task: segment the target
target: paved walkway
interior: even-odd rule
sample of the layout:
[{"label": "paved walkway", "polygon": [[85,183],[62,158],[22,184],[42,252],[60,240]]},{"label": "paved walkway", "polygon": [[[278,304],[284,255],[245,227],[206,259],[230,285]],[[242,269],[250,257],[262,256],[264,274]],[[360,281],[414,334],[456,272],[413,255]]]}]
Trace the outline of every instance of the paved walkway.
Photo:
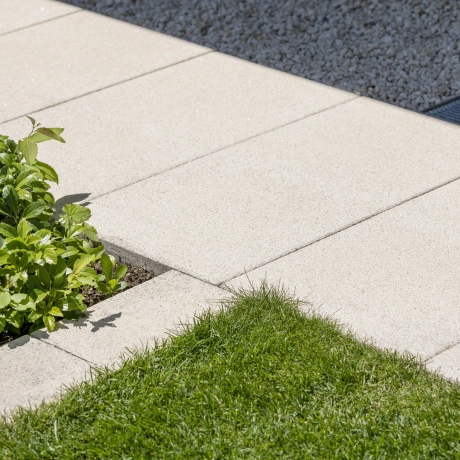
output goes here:
[{"label": "paved walkway", "polygon": [[40,157],[57,168],[61,182],[53,191],[66,202],[88,202],[93,212],[92,221],[109,247],[122,255],[146,261],[160,276],[97,306],[88,320],[66,325],[51,335],[40,332],[0,348],[3,387],[0,406],[3,410],[51,397],[64,385],[84,377],[91,365],[111,365],[124,350],[155,341],[178,323],[209,307],[209,301],[226,295],[225,286],[239,286],[264,279],[283,284],[312,301],[319,311],[335,318],[378,346],[414,353],[449,378],[460,378],[460,133],[459,127],[218,53],[205,48],[48,0],[0,0],[0,17],[10,18],[0,24],[1,69],[0,132],[19,139],[29,131],[28,113],[46,126],[64,126],[67,144],[50,143],[41,147]]}]

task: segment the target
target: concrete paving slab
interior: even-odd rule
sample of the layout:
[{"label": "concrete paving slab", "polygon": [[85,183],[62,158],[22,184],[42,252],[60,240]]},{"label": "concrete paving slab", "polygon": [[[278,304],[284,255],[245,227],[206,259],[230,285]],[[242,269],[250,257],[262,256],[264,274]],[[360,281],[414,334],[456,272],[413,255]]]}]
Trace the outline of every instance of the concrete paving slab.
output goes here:
[{"label": "concrete paving slab", "polygon": [[[354,95],[277,71],[218,53],[211,53],[181,64],[33,115],[46,126],[61,126],[66,128],[65,137],[67,144],[48,143],[41,146],[40,157],[56,167],[62,183],[53,189],[57,197],[87,193],[93,197],[132,183],[269,130],[354,98]],[[29,132],[29,122],[26,118],[0,126],[0,133],[6,132],[12,137],[22,137]]]},{"label": "concrete paving slab", "polygon": [[104,240],[215,284],[220,283],[305,245],[444,182],[460,176],[460,130],[455,126],[391,106],[360,98],[261,136],[94,200],[92,204],[93,221]]},{"label": "concrete paving slab", "polygon": [[1,35],[36,24],[51,20],[80,10],[81,9],[55,1],[47,0],[0,0],[0,31]]},{"label": "concrete paving slab", "polygon": [[11,34],[0,36],[0,46],[2,61],[9,64],[0,67],[0,80],[2,84],[2,97],[0,103],[0,122],[10,120],[62,102],[182,61],[210,51],[203,47],[90,12],[81,11],[58,19],[21,30]]},{"label": "concrete paving slab", "polygon": [[219,300],[227,296],[226,291],[177,272],[171,271],[164,274],[103,302],[91,309],[89,319],[82,319],[76,323],[68,321],[61,322],[58,329],[49,335],[44,329],[36,332],[32,335],[100,366],[116,364],[120,356],[128,349],[142,348],[147,345],[153,345],[155,340],[167,338],[169,332],[175,331],[180,324],[192,320],[195,315],[209,308],[217,308]]},{"label": "concrete paving slab", "polygon": [[460,205],[460,181],[456,181],[359,224],[230,281],[229,286],[247,286],[250,281],[256,285],[263,279],[276,284],[280,282],[299,297],[309,299],[320,313],[331,316],[352,329],[361,338],[370,339],[379,347],[411,352],[425,360],[445,349],[460,342],[460,313],[459,309],[460,251],[459,213]]},{"label": "concrete paving slab", "polygon": [[429,370],[437,371],[442,375],[452,380],[460,382],[460,344],[437,355],[433,358],[427,361],[426,365]]},{"label": "concrete paving slab", "polygon": [[0,395],[0,413],[8,412],[19,406],[26,407],[39,405],[43,400],[48,401],[54,398],[66,387],[85,378],[91,367],[88,363],[53,346],[28,336],[24,336],[0,347],[1,390]]}]

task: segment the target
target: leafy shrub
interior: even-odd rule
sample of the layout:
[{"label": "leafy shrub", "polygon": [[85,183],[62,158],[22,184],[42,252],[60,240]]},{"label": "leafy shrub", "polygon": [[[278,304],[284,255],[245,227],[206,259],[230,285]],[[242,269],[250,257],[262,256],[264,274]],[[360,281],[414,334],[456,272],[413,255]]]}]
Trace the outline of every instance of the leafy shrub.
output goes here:
[{"label": "leafy shrub", "polygon": [[[18,334],[25,329],[32,331],[45,326],[50,331],[54,330],[56,317],[75,319],[85,309],[84,292],[91,286],[108,295],[125,288],[127,284],[120,280],[128,269],[123,265],[118,266],[114,276],[113,271],[115,261],[113,257],[106,254],[94,228],[86,222],[92,214],[88,208],[75,204],[69,204],[63,207],[63,212],[58,220],[54,220],[55,201],[48,182],[58,183],[57,173],[51,166],[37,160],[38,143],[51,140],[65,142],[61,136],[63,128],[44,128],[29,116],[32,123],[32,132],[17,143],[5,136],[0,136],[0,233],[0,332],[13,332]],[[97,273],[94,266],[99,260],[104,273]]]}]

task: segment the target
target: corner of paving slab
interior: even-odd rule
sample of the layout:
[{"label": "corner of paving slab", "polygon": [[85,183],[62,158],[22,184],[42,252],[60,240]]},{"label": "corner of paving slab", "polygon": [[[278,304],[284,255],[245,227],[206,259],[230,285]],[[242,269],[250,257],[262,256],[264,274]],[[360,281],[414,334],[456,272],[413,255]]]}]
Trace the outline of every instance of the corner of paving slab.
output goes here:
[{"label": "corner of paving slab", "polygon": [[107,253],[115,257],[118,263],[126,263],[138,267],[143,267],[155,275],[155,277],[159,276],[171,270],[172,268],[139,254],[107,241],[101,240],[102,245],[104,246]]},{"label": "corner of paving slab", "polygon": [[171,270],[112,298],[105,300],[88,310],[89,316],[76,322],[68,321],[59,322],[55,332],[49,333],[44,329],[18,339],[0,348],[0,367],[2,371],[2,391],[0,397],[0,411],[10,411],[19,405],[25,407],[52,399],[66,386],[87,379],[92,366],[115,368],[128,350],[144,349],[168,338],[170,334],[180,332],[182,326],[193,321],[196,316],[209,309],[217,310],[222,300],[228,297],[228,293],[224,290],[181,273]]},{"label": "corner of paving slab", "polygon": [[54,333],[48,333],[45,329],[32,333],[34,337],[84,359],[99,366],[111,366],[117,363],[126,350],[143,349],[147,346],[152,346],[180,330],[182,324],[190,323],[194,317],[208,309],[218,308],[221,300],[228,297],[228,293],[214,286],[172,270],[100,303],[88,310],[88,316],[76,322],[62,320]]},{"label": "corner of paving slab", "polygon": [[445,377],[453,381],[460,383],[460,344],[457,344],[449,349],[438,354],[431,359],[427,360],[426,365],[427,369],[438,372]]},{"label": "corner of paving slab", "polygon": [[0,413],[6,413],[19,406],[24,407],[35,407],[43,401],[50,401],[69,385],[82,381],[89,376],[90,367],[89,363],[51,345],[30,336],[24,336],[0,347],[0,367],[2,375],[0,398]]}]

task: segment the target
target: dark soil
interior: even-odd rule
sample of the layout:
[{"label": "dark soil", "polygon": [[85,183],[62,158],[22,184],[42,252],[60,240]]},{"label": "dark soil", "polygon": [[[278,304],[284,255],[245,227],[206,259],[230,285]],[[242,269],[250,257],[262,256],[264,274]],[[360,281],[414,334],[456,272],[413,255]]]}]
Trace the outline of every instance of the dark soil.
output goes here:
[{"label": "dark soil", "polygon": [[[141,267],[136,267],[128,264],[124,264],[128,266],[128,271],[123,280],[127,282],[128,286],[123,292],[127,290],[153,278],[154,274]],[[88,307],[91,307],[96,304],[106,299],[106,295],[102,293],[91,287],[89,289],[85,294],[85,302]],[[102,273],[102,272],[98,263],[94,268],[98,273]],[[115,296],[118,292],[114,294]]]},{"label": "dark soil", "polygon": [[[133,266],[129,264],[124,264],[128,266],[128,271],[123,280],[127,282],[128,286],[125,290],[117,292],[113,295],[116,295],[149,280],[153,278],[154,274],[142,267]],[[85,302],[88,307],[91,307],[107,298],[105,295],[97,291],[93,288],[91,288],[85,293]],[[21,328],[21,333],[17,334],[12,332],[0,333],[0,346],[24,335],[28,335],[30,324],[26,324]],[[96,266],[96,271],[101,272],[100,267]]]}]

